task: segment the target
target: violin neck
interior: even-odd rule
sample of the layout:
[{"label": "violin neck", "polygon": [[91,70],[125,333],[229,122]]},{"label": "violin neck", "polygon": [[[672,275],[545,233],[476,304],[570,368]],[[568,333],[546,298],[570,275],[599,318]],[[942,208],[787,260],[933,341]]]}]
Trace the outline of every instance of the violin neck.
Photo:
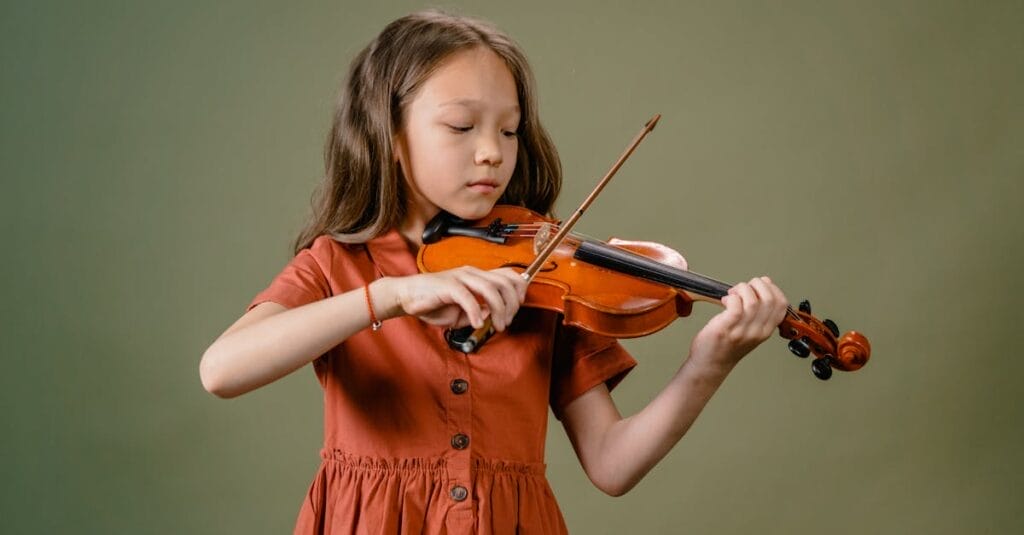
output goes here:
[{"label": "violin neck", "polygon": [[585,240],[577,247],[574,258],[587,263],[654,282],[667,285],[694,295],[718,301],[728,293],[730,285],[696,273],[670,266],[633,252],[597,241]]}]

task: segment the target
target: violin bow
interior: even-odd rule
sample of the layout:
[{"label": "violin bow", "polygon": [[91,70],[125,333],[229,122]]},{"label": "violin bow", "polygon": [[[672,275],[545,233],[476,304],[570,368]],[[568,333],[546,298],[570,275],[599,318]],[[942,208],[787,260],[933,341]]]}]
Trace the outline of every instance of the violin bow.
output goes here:
[{"label": "violin bow", "polygon": [[[643,127],[621,155],[595,187],[574,212],[571,217],[559,226],[559,230],[547,243],[545,247],[537,256],[531,264],[521,275],[529,283],[549,257],[562,242],[577,222],[640,143],[655,127],[661,115],[656,113]],[[466,339],[459,344],[462,351],[468,353],[475,352],[493,332],[493,327],[489,316],[480,328],[475,329]]]}]

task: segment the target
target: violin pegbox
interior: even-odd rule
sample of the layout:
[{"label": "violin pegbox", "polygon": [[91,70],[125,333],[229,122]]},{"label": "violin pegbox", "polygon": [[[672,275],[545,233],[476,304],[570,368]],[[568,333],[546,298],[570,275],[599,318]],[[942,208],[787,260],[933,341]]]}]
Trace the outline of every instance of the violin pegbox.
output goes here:
[{"label": "violin pegbox", "polygon": [[870,357],[870,342],[861,334],[851,330],[840,337],[840,331],[835,322],[830,319],[822,321],[812,315],[810,301],[804,300],[799,305],[797,310],[788,309],[786,317],[779,327],[779,335],[789,340],[789,350],[798,357],[807,358],[812,353],[816,356],[811,365],[813,374],[821,380],[826,380],[831,377],[833,368],[843,371],[854,371],[862,367]]}]

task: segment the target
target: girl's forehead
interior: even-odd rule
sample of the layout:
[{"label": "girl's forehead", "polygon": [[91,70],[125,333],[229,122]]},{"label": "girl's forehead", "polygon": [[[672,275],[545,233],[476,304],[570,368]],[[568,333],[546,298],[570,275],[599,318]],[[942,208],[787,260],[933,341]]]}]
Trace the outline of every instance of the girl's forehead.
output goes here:
[{"label": "girl's forehead", "polygon": [[502,111],[517,111],[519,106],[516,80],[503,59],[487,47],[476,47],[453,53],[442,61],[424,81],[414,99],[436,108],[479,107],[492,107]]},{"label": "girl's forehead", "polygon": [[[437,107],[443,109],[453,107],[478,108],[487,105],[488,103],[480,100],[469,98],[456,98],[448,101],[439,103]],[[497,106],[497,111],[508,114],[520,112],[518,103],[512,103],[502,108]]]}]

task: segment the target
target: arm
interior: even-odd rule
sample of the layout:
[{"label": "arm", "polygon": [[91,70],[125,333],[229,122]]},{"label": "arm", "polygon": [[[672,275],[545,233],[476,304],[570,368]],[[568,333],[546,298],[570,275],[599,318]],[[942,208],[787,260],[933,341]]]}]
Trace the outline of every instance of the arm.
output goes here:
[{"label": "arm", "polygon": [[[361,289],[291,309],[274,302],[261,303],[244,315],[211,344],[202,357],[200,364],[200,376],[205,389],[221,398],[235,397],[279,379],[313,360],[356,332],[370,325],[369,315]],[[378,290],[379,280],[371,284],[371,292]]]},{"label": "arm", "polygon": [[[291,309],[270,301],[256,306],[225,331],[205,352],[200,363],[200,375],[205,390],[224,398],[235,397],[279,379],[312,361],[352,335],[371,324],[363,287],[342,294]],[[526,282],[512,269],[487,271],[466,267],[439,273],[377,279],[369,285],[376,317],[383,320],[407,314],[414,315],[428,323],[444,325],[472,325],[479,327],[487,316],[491,316],[494,327],[502,331],[512,319],[525,295]]]},{"label": "arm", "polygon": [[563,424],[584,469],[591,481],[604,492],[616,496],[626,493],[664,457],[689,429],[711,397],[740,359],[769,336],[782,319],[787,306],[785,295],[765,277],[746,283],[736,285],[722,301],[726,309],[711,319],[692,342],[689,356],[664,389],[641,411],[626,418],[621,417],[604,384],[591,389],[567,405],[563,412]]}]

